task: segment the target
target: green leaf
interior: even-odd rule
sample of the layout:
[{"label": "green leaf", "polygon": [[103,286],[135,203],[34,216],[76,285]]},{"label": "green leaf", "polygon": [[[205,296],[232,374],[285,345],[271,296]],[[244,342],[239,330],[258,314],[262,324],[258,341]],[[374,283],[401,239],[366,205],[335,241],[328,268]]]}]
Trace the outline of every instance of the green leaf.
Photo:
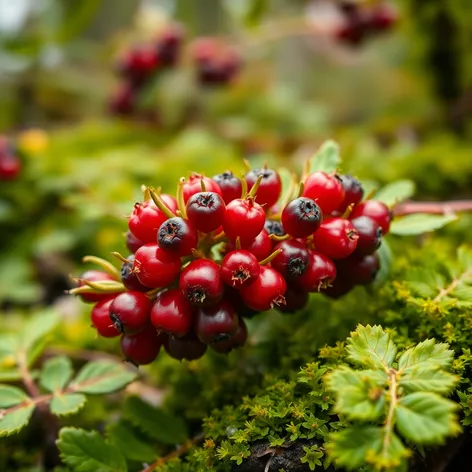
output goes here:
[{"label": "green leaf", "polygon": [[440,394],[448,394],[458,382],[459,378],[438,368],[412,367],[407,370],[408,374],[400,377],[399,384],[404,390],[406,394],[419,391],[427,391]]},{"label": "green leaf", "polygon": [[316,466],[322,466],[322,462],[319,460],[323,457],[324,453],[321,451],[317,445],[309,447],[304,445],[303,448],[305,455],[300,459],[301,463],[307,463],[311,471],[315,470]]},{"label": "green leaf", "polygon": [[391,267],[393,259],[393,254],[387,239],[383,238],[380,247],[377,252],[380,259],[380,270],[377,272],[374,283],[374,288],[378,287],[384,283],[387,279],[390,272]]},{"label": "green leaf", "polygon": [[464,245],[463,245],[458,248],[457,253],[457,257],[459,262],[464,270],[470,270],[471,267],[472,269],[472,251],[471,247]]},{"label": "green leaf", "polygon": [[415,183],[410,180],[398,180],[400,181],[393,182],[387,185],[375,193],[373,199],[380,201],[386,204],[387,206],[392,207],[397,203],[410,198],[414,195],[415,191]]},{"label": "green leaf", "polygon": [[135,372],[131,372],[125,364],[119,364],[115,362],[107,361],[94,361],[85,365],[71,383],[68,389],[77,392],[92,394],[101,394],[113,392],[122,388],[135,379],[137,375]]},{"label": "green leaf", "polygon": [[348,353],[348,358],[353,362],[369,368],[383,369],[391,367],[397,352],[397,348],[387,333],[383,330],[381,326],[365,326],[359,325],[347,340],[347,345],[346,349]]},{"label": "green leaf", "polygon": [[258,24],[261,20],[265,12],[267,11],[269,4],[268,0],[251,0],[249,8],[245,15],[245,24],[248,26],[254,26]]},{"label": "green leaf", "polygon": [[34,410],[35,405],[29,403],[22,406],[19,406],[12,411],[8,412],[0,413],[0,437],[9,436],[21,430],[28,423],[31,416]]},{"label": "green leaf", "polygon": [[323,171],[327,173],[334,172],[340,166],[341,162],[339,145],[335,142],[330,140],[324,142],[316,153],[310,159],[310,165],[309,169],[310,173],[317,171]]},{"label": "green leaf", "polygon": [[278,172],[281,179],[282,185],[282,191],[278,201],[280,202],[289,200],[289,199],[288,193],[292,190],[291,188],[292,174],[290,170],[286,168],[282,167],[283,168],[277,168],[277,172]]},{"label": "green leaf", "polygon": [[390,230],[390,234],[401,235],[417,235],[436,230],[458,219],[457,215],[436,215],[419,213],[417,214],[408,215],[394,220],[391,225]]},{"label": "green leaf", "polygon": [[455,411],[459,408],[457,404],[436,394],[427,392],[416,392],[405,396],[399,399],[397,404],[395,413],[396,417],[396,427],[403,437],[418,444],[441,444],[447,436],[456,435],[461,431]]},{"label": "green leaf", "polygon": [[62,460],[76,472],[127,472],[128,470],[126,462],[119,449],[105,441],[100,434],[94,431],[89,432],[81,429],[66,427],[60,431],[59,438],[57,445],[60,451]]},{"label": "green leaf", "polygon": [[185,441],[188,436],[185,424],[180,418],[165,412],[162,409],[156,408],[136,397],[129,397],[124,406],[124,414],[132,423],[158,441],[165,444],[177,444]]},{"label": "green leaf", "polygon": [[58,416],[64,416],[73,414],[79,411],[84,405],[86,401],[85,395],[78,393],[69,393],[67,394],[55,394],[50,404],[50,408],[52,413]]},{"label": "green leaf", "polygon": [[450,345],[443,343],[438,343],[433,339],[429,339],[419,343],[414,347],[407,350],[399,357],[398,366],[399,370],[404,370],[413,367],[433,367],[437,366],[445,368],[449,367],[452,364],[454,353],[453,351],[448,349]]},{"label": "green leaf", "polygon": [[30,399],[22,390],[16,387],[9,386],[5,385],[0,385],[0,408],[8,408],[17,405]]},{"label": "green leaf", "polygon": [[40,375],[40,385],[47,390],[53,392],[63,390],[72,377],[73,373],[71,361],[66,356],[60,356],[47,360],[44,365]]}]

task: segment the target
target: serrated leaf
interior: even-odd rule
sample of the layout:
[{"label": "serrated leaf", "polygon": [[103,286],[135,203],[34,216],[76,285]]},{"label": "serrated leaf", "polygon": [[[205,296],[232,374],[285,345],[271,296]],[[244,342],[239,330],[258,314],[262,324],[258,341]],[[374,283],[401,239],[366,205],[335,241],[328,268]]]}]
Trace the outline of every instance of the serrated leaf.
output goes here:
[{"label": "serrated leaf", "polygon": [[455,215],[438,215],[418,213],[416,214],[408,215],[394,220],[391,225],[390,230],[390,234],[401,235],[417,235],[436,230],[443,227],[459,218]]},{"label": "serrated leaf", "polygon": [[16,407],[13,411],[5,413],[0,413],[0,437],[9,436],[18,432],[24,427],[26,426],[35,408],[34,404],[29,403]]},{"label": "serrated leaf", "polygon": [[85,395],[78,393],[70,393],[66,394],[55,394],[53,398],[50,403],[50,408],[52,413],[58,416],[64,416],[73,414],[79,411],[84,405],[86,401]]},{"label": "serrated leaf", "polygon": [[322,171],[328,173],[334,172],[341,164],[340,151],[339,146],[335,141],[329,140],[324,142],[316,153],[310,159],[310,164],[309,169],[310,173],[317,171]]},{"label": "serrated leaf", "polygon": [[120,422],[110,425],[107,429],[107,436],[110,442],[116,447],[121,450],[127,459],[139,462],[152,462],[156,456],[156,452],[153,447],[140,439],[134,434],[132,425],[125,422]]},{"label": "serrated leaf", "polygon": [[455,411],[459,408],[457,404],[436,394],[427,392],[414,392],[399,399],[397,404],[395,413],[396,419],[396,427],[403,437],[418,444],[439,444],[443,443],[446,437],[457,434],[461,431]]},{"label": "serrated leaf", "polygon": [[0,385],[0,408],[8,408],[12,406],[17,405],[25,401],[30,399],[28,395],[26,395],[24,391],[16,387],[5,385]]},{"label": "serrated leaf", "polygon": [[419,366],[417,367],[413,366],[406,370],[407,374],[400,377],[399,386],[402,387],[407,394],[412,392],[423,391],[441,394],[446,394],[450,392],[457,383],[459,379],[455,376],[438,368],[431,368]]},{"label": "serrated leaf", "polygon": [[107,361],[95,361],[89,363],[84,366],[69,386],[67,390],[90,394],[101,394],[113,392],[122,388],[135,379],[137,375],[135,372],[130,371],[128,367],[124,364],[119,364],[115,362]]},{"label": "serrated leaf", "polygon": [[100,434],[94,431],[89,432],[81,429],[66,427],[61,430],[57,443],[61,456],[62,460],[76,472],[127,472],[128,468],[125,460],[120,450],[105,441]]},{"label": "serrated leaf", "polygon": [[404,370],[410,367],[416,366],[431,367],[439,366],[445,368],[449,367],[453,360],[454,352],[448,349],[450,345],[443,343],[438,343],[433,339],[429,339],[419,343],[414,347],[407,350],[401,355],[398,361],[398,366],[399,370]]},{"label": "serrated leaf", "polygon": [[405,200],[410,198],[414,195],[415,191],[415,183],[410,180],[400,180],[386,185],[386,186],[376,192],[373,199],[380,201],[386,204],[387,206],[392,207],[397,203]]},{"label": "serrated leaf", "polygon": [[357,329],[351,335],[347,340],[347,345],[346,349],[348,353],[348,357],[351,361],[366,367],[373,368],[383,369],[391,367],[397,352],[397,348],[386,332],[379,325],[373,326],[368,325],[366,326],[359,325]]},{"label": "serrated leaf", "polygon": [[44,365],[40,375],[40,385],[48,391],[53,392],[63,390],[73,375],[73,371],[71,362],[66,356],[60,356],[47,360]]},{"label": "serrated leaf", "polygon": [[124,406],[124,414],[132,423],[158,441],[165,444],[177,444],[185,441],[188,435],[185,424],[180,418],[165,412],[162,409],[156,408],[136,397],[129,397]]}]

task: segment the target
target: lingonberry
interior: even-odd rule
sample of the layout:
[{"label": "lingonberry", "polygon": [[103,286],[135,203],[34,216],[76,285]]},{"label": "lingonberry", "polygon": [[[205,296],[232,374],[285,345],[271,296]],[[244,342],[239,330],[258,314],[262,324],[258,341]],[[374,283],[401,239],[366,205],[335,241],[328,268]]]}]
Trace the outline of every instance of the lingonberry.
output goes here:
[{"label": "lingonberry", "polygon": [[272,267],[278,271],[286,280],[299,278],[303,274],[304,274],[308,266],[310,257],[309,256],[309,252],[304,243],[296,240],[289,240],[280,242],[274,247],[274,251],[281,250],[281,251],[271,262]]},{"label": "lingonberry", "polygon": [[263,168],[264,169],[253,169],[248,172],[245,177],[248,186],[248,190],[250,191],[260,176],[262,176],[255,198],[256,202],[268,209],[274,205],[278,200],[280,196],[282,188],[282,183],[279,175],[275,170]]},{"label": "lingonberry", "polygon": [[194,332],[191,332],[183,337],[180,338],[170,335],[164,345],[166,352],[173,358],[179,360],[187,360],[189,361],[201,358],[205,353],[207,349],[207,345],[201,342],[196,336]]},{"label": "lingonberry", "polygon": [[189,221],[197,230],[205,233],[209,233],[219,228],[223,221],[225,210],[225,204],[222,197],[218,194],[214,192],[200,192],[191,196],[187,202],[187,216]]},{"label": "lingonberry", "polygon": [[335,279],[337,275],[335,265],[332,260],[322,254],[314,251],[309,252],[310,259],[305,273],[296,279],[296,284],[303,290],[309,292],[317,292],[331,284]]},{"label": "lingonberry", "polygon": [[256,257],[250,252],[246,250],[235,250],[228,253],[221,262],[221,277],[226,284],[234,288],[238,288],[245,284],[249,283],[256,278],[257,278],[260,272],[260,266]]},{"label": "lingonberry", "polygon": [[367,216],[373,219],[382,229],[384,235],[388,234],[390,228],[390,224],[392,219],[392,214],[388,207],[383,203],[379,201],[373,200],[367,200],[360,203],[354,207],[350,215],[350,220],[362,216]]},{"label": "lingonberry", "polygon": [[313,241],[317,251],[332,259],[343,259],[353,253],[357,245],[358,235],[351,221],[341,218],[329,218],[323,222],[318,230],[313,236]]},{"label": "lingonberry", "polygon": [[369,27],[374,31],[380,32],[386,30],[390,29],[398,20],[398,14],[395,8],[390,4],[383,2],[372,7],[369,17]]},{"label": "lingonberry", "polygon": [[125,116],[132,114],[135,108],[136,99],[135,92],[131,84],[125,83],[119,86],[114,92],[112,96],[108,105],[109,111],[112,115]]},{"label": "lingonberry", "polygon": [[7,154],[0,157],[0,180],[9,181],[13,180],[17,177],[21,170],[21,162],[19,158],[14,155]]},{"label": "lingonberry", "polygon": [[269,235],[284,236],[286,233],[283,226],[281,222],[276,220],[271,220],[267,219],[265,223],[264,228],[268,234]]},{"label": "lingonberry", "polygon": [[358,239],[355,253],[359,255],[364,255],[371,254],[377,250],[381,244],[382,228],[372,218],[365,216],[360,216],[351,220],[351,222],[358,234]]},{"label": "lingonberry", "polygon": [[126,245],[129,251],[133,253],[135,253],[139,248],[145,244],[145,243],[138,238],[130,231],[129,230],[126,234]]},{"label": "lingonberry", "polygon": [[236,199],[232,201],[227,205],[223,221],[223,228],[226,235],[229,239],[235,241],[238,236],[243,244],[248,244],[252,242],[263,229],[265,221],[265,214],[263,208],[251,198],[245,199]]},{"label": "lingonberry", "polygon": [[154,49],[148,45],[140,45],[142,46],[137,46],[129,50],[119,59],[117,67],[118,73],[120,74],[133,83],[140,84],[152,74],[159,65],[157,56]]},{"label": "lingonberry", "polygon": [[337,174],[331,175],[321,171],[317,171],[309,175],[305,181],[304,185],[303,196],[315,201],[321,209],[324,214],[329,214],[337,209],[344,200],[345,194],[340,178]]},{"label": "lingonberry", "polygon": [[180,272],[181,266],[181,262],[179,257],[169,253],[162,249],[156,244],[146,244],[139,248],[135,255],[133,270],[136,274],[140,282],[144,285],[151,288],[165,287],[171,284],[176,279]]},{"label": "lingonberry", "polygon": [[230,338],[214,343],[210,345],[211,349],[219,353],[223,354],[227,354],[232,350],[242,346],[245,344],[248,336],[247,327],[243,319],[239,317],[239,324],[236,332]]},{"label": "lingonberry", "polygon": [[184,201],[186,204],[191,196],[202,191],[202,181],[204,187],[207,192],[214,192],[221,196],[223,195],[217,183],[211,179],[197,173],[192,173],[187,181],[183,184]]},{"label": "lingonberry", "polygon": [[351,18],[342,23],[340,27],[336,30],[334,35],[336,39],[341,42],[346,43],[353,46],[356,46],[363,42],[366,36],[367,30],[366,30],[364,21],[360,20],[360,18]]},{"label": "lingonberry", "polygon": [[148,325],[146,328],[139,332],[134,334],[126,334],[121,337],[121,350],[126,360],[137,366],[150,364],[156,359],[161,347],[166,342],[166,335],[158,334],[152,326]]},{"label": "lingonberry", "polygon": [[283,210],[281,218],[282,220],[283,227],[288,234],[296,238],[304,238],[315,232],[320,226],[323,217],[321,209],[315,201],[309,198],[304,197],[300,197],[289,202]]},{"label": "lingonberry", "polygon": [[251,318],[260,312],[248,307],[242,299],[241,295],[237,289],[234,289],[226,285],[225,290],[224,298],[235,307],[237,313],[239,317]]},{"label": "lingonberry", "polygon": [[261,266],[258,278],[248,285],[241,287],[240,292],[242,299],[248,307],[258,311],[267,311],[275,305],[281,305],[285,303],[284,294],[286,290],[286,283],[284,278],[276,270],[271,267]]},{"label": "lingonberry", "polygon": [[184,31],[181,25],[174,24],[172,25],[168,25],[160,34],[157,40],[156,49],[157,56],[160,64],[164,66],[173,66],[177,61],[181,47],[182,42],[184,35]]},{"label": "lingonberry", "polygon": [[[102,271],[92,270],[88,270],[79,276],[79,280],[78,287],[87,286],[83,281],[96,282],[107,281],[111,281],[115,280],[111,275],[107,273]],[[79,295],[82,301],[89,303],[95,303],[100,301],[109,299],[112,295],[108,293],[83,293]]]},{"label": "lingonberry", "polygon": [[[273,242],[270,238],[266,230],[264,228],[256,237],[256,238],[248,242],[244,242],[241,244],[242,248],[248,251],[254,255],[258,261],[261,261],[268,257],[271,254],[273,246]],[[235,244],[230,241],[227,244],[227,250],[235,250]]]},{"label": "lingonberry", "polygon": [[242,194],[242,185],[240,179],[236,178],[231,171],[227,171],[220,174],[216,175],[212,178],[218,185],[221,190],[222,197],[226,205],[227,204],[236,199],[241,198]]},{"label": "lingonberry", "polygon": [[158,230],[157,241],[160,247],[167,252],[174,254],[180,257],[186,256],[191,254],[192,250],[197,248],[198,243],[198,237],[197,230],[191,225],[189,221],[179,217],[174,217],[165,221]]},{"label": "lingonberry", "polygon": [[300,310],[306,306],[308,302],[309,296],[308,292],[296,286],[291,286],[289,285],[286,291],[284,296],[286,301],[286,305],[281,305],[277,307],[278,310],[285,313],[293,313]]},{"label": "lingonberry", "polygon": [[135,333],[144,328],[149,321],[152,302],[148,296],[141,292],[125,292],[116,296],[110,305],[109,310],[109,315],[111,320],[120,333]]},{"label": "lingonberry", "polygon": [[354,286],[351,282],[340,276],[337,276],[335,280],[334,280],[332,284],[322,289],[321,292],[328,297],[333,299],[337,299],[345,295],[352,290]]},{"label": "lingonberry", "polygon": [[109,299],[97,303],[93,308],[91,312],[91,320],[93,325],[96,329],[98,334],[103,337],[109,338],[116,337],[120,335],[120,331],[118,330],[110,319],[109,313],[109,309],[113,299]]},{"label": "lingonberry", "polygon": [[151,321],[157,330],[180,337],[186,335],[190,330],[192,322],[192,309],[186,298],[181,294],[180,289],[170,289],[162,292],[158,295],[152,307],[151,314]]},{"label": "lingonberry", "polygon": [[180,276],[179,285],[181,291],[183,295],[192,305],[201,306],[208,306],[213,305],[219,302],[223,296],[224,288],[223,282],[221,278],[219,265],[213,261],[208,259],[198,259],[193,261],[185,267]]},{"label": "lingonberry", "polygon": [[198,309],[195,318],[195,332],[199,340],[205,344],[217,343],[228,339],[236,333],[239,325],[238,318],[235,308],[226,300],[222,300],[216,305],[209,307],[203,307]]},{"label": "lingonberry", "polygon": [[133,291],[147,292],[152,289],[143,285],[139,280],[135,271],[133,271],[134,260],[135,258],[134,254],[127,257],[127,262],[124,262],[121,268],[121,280],[123,284],[128,290]]},{"label": "lingonberry", "polygon": [[337,210],[340,214],[344,213],[350,205],[355,205],[359,203],[362,199],[364,194],[364,190],[359,180],[350,175],[340,175],[342,185],[344,189],[345,196],[343,201]]},{"label": "lingonberry", "polygon": [[355,254],[343,260],[338,262],[337,267],[342,278],[354,285],[366,285],[373,282],[380,268],[380,260],[378,254],[374,253],[375,254],[359,255]]}]

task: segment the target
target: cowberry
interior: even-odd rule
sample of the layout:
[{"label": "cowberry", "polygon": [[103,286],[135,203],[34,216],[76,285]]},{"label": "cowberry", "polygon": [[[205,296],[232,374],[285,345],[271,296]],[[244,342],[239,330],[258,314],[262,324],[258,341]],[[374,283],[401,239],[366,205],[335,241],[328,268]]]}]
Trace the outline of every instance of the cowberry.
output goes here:
[{"label": "cowberry", "polygon": [[181,291],[183,295],[192,305],[199,306],[208,306],[216,304],[223,297],[224,287],[220,274],[220,268],[218,264],[211,260],[207,259],[198,259],[193,261],[185,267],[180,276],[179,285]]},{"label": "cowberry", "polygon": [[110,305],[109,310],[109,315],[111,320],[120,333],[135,333],[144,328],[149,321],[150,313],[152,305],[152,301],[148,296],[141,292],[125,292],[116,296]]},{"label": "cowberry", "polygon": [[232,172],[227,171],[220,174],[216,175],[212,178],[218,185],[221,190],[222,197],[226,205],[231,201],[242,197],[242,185],[240,179],[234,176]]},{"label": "cowberry", "polygon": [[264,169],[253,169],[248,172],[245,177],[248,186],[248,190],[250,191],[260,176],[262,176],[255,198],[256,202],[268,209],[274,205],[278,200],[280,196],[282,188],[282,183],[279,175],[275,170],[262,168]]},{"label": "cowberry", "polygon": [[121,268],[121,280],[123,284],[128,290],[133,291],[147,292],[152,289],[143,285],[139,280],[135,271],[133,271],[134,260],[135,258],[134,254],[127,257],[127,262],[124,262]]},{"label": "cowberry", "polygon": [[214,192],[200,192],[191,196],[187,203],[187,216],[189,221],[197,230],[205,233],[209,233],[219,228],[223,221],[225,210],[225,204],[222,197],[218,194]]},{"label": "cowberry", "polygon": [[265,221],[265,214],[263,208],[251,198],[245,199],[236,199],[232,201],[227,205],[223,221],[223,228],[226,235],[229,239],[235,241],[238,236],[243,244],[250,244],[263,229]]},{"label": "cowberry", "polygon": [[375,254],[359,255],[355,254],[341,261],[339,261],[337,265],[338,271],[345,280],[354,285],[366,285],[373,282],[380,268],[380,262],[378,254],[374,253]]},{"label": "cowberry", "polygon": [[136,84],[139,84],[150,76],[159,65],[157,56],[153,48],[147,45],[141,45],[129,50],[119,59],[117,67],[118,72],[132,82]]},{"label": "cowberry", "polygon": [[180,257],[186,256],[191,254],[193,249],[196,249],[198,242],[198,237],[197,230],[191,225],[189,221],[179,217],[173,217],[165,221],[158,230],[157,241],[160,247],[167,252],[174,254]]},{"label": "cowberry", "polygon": [[[115,280],[111,275],[107,273],[102,271],[92,270],[88,270],[79,276],[79,280],[78,287],[87,286],[83,281],[96,282],[107,281],[111,281]],[[108,293],[83,293],[79,295],[82,301],[89,303],[93,303],[108,299],[112,296]]]},{"label": "cowberry", "polygon": [[97,303],[93,308],[91,312],[91,320],[93,325],[96,329],[98,334],[103,337],[109,338],[116,337],[120,335],[120,331],[118,330],[110,319],[109,313],[109,309],[113,299],[109,299]]},{"label": "cowberry", "polygon": [[286,233],[283,226],[281,222],[276,220],[271,220],[267,219],[265,223],[264,228],[268,234],[269,235],[284,236]]},{"label": "cowberry", "polygon": [[381,244],[382,228],[372,218],[365,216],[360,216],[351,220],[351,222],[358,234],[358,239],[355,254],[362,255],[371,254],[377,250]]},{"label": "cowberry", "polygon": [[157,330],[180,337],[186,335],[190,330],[192,322],[192,308],[186,299],[181,293],[179,289],[170,289],[162,292],[158,295],[152,307],[150,316],[152,323]]},{"label": "cowberry", "polygon": [[236,332],[230,338],[214,343],[210,345],[211,349],[219,353],[224,354],[228,353],[232,350],[242,346],[245,344],[248,336],[247,327],[243,319],[239,317],[239,324]]},{"label": "cowberry", "polygon": [[352,290],[354,286],[351,282],[340,276],[337,276],[335,280],[334,280],[332,284],[322,289],[321,292],[328,297],[333,299],[337,299],[345,295]]},{"label": "cowberry", "polygon": [[246,286],[241,287],[240,292],[242,299],[248,307],[258,311],[267,311],[275,305],[280,305],[285,303],[284,294],[286,290],[286,283],[283,277],[273,268],[265,266],[261,266],[259,277]]},{"label": "cowberry", "polygon": [[156,359],[162,345],[165,343],[166,335],[158,334],[152,326],[148,325],[145,329],[135,334],[126,334],[121,337],[121,350],[126,360],[137,366],[150,364]]},{"label": "cowberry", "polygon": [[138,238],[130,231],[129,230],[126,234],[126,245],[129,251],[133,253],[135,253],[139,248],[145,244],[145,243]]},{"label": "cowberry", "polygon": [[306,306],[308,302],[309,296],[308,292],[299,287],[289,285],[286,291],[284,296],[286,301],[286,304],[278,306],[277,309],[282,312],[287,313],[293,313],[300,310]]},{"label": "cowberry", "polygon": [[391,5],[385,2],[377,5],[373,6],[370,12],[369,19],[369,27],[374,31],[380,32],[386,30],[390,29],[398,20],[398,14],[395,8]]},{"label": "cowberry", "polygon": [[321,209],[324,215],[330,214],[338,208],[344,200],[345,194],[340,178],[337,174],[331,175],[321,171],[317,171],[308,176],[304,183],[303,197],[306,197],[315,201]]},{"label": "cowberry", "polygon": [[281,251],[271,262],[272,267],[278,271],[285,279],[295,279],[301,276],[306,270],[309,264],[309,252],[304,243],[296,240],[289,240],[280,242],[274,247],[274,251],[281,250]]},{"label": "cowberry", "polygon": [[238,289],[234,289],[228,286],[225,289],[225,293],[224,298],[230,302],[234,306],[239,317],[250,318],[254,316],[259,313],[258,311],[248,307],[242,299],[241,295]]},{"label": "cowberry", "polygon": [[353,253],[357,245],[358,235],[351,221],[341,218],[329,218],[323,222],[317,232],[314,233],[313,240],[316,250],[328,257],[332,259],[343,259]]},{"label": "cowberry", "polygon": [[256,238],[249,243],[243,243],[242,247],[252,253],[256,257],[258,261],[261,261],[269,256],[272,251],[273,243],[268,234],[266,230],[262,230],[256,237]]},{"label": "cowberry", "polygon": [[174,24],[172,25],[168,25],[160,34],[157,40],[156,51],[159,63],[165,66],[173,66],[177,61],[181,47],[182,42],[184,35],[184,29],[179,25]]},{"label": "cowberry", "polygon": [[337,210],[340,214],[344,213],[350,205],[355,205],[359,203],[362,199],[364,194],[364,190],[359,180],[350,175],[340,175],[342,185],[345,193],[344,199],[340,205]]},{"label": "cowberry", "polygon": [[179,360],[187,360],[189,361],[201,358],[205,353],[207,349],[207,345],[203,343],[196,337],[195,333],[191,332],[183,337],[180,338],[170,335],[164,345],[166,352],[173,358]]},{"label": "cowberry", "polygon": [[332,260],[322,254],[314,251],[309,252],[310,259],[305,273],[296,279],[296,285],[303,290],[309,292],[316,292],[330,285],[335,279],[337,275],[335,265]]},{"label": "cowberry", "polygon": [[112,115],[124,116],[132,114],[135,108],[136,100],[135,90],[133,88],[131,84],[125,83],[122,84],[114,91],[112,96],[108,105],[109,111]]},{"label": "cowberry", "polygon": [[228,253],[221,262],[221,277],[226,284],[234,288],[238,288],[245,284],[249,283],[256,278],[257,278],[260,272],[260,266],[256,257],[250,252],[246,250],[235,250]]},{"label": "cowberry", "polygon": [[392,214],[388,207],[383,203],[379,201],[373,200],[367,200],[360,203],[354,207],[349,217],[352,219],[362,216],[367,216],[373,219],[382,229],[384,235],[389,233],[390,225],[392,218]]},{"label": "cowberry", "polygon": [[304,197],[300,197],[289,202],[283,210],[281,218],[286,233],[296,238],[304,238],[315,232],[320,226],[323,217],[321,209],[315,201],[309,198]]},{"label": "cowberry", "polygon": [[0,180],[13,180],[17,177],[21,170],[21,162],[19,158],[14,155],[7,154],[0,157]]},{"label": "cowberry", "polygon": [[192,173],[187,181],[185,182],[183,186],[184,201],[186,204],[191,196],[202,191],[202,181],[206,191],[210,192],[214,192],[221,196],[223,195],[217,183],[211,179],[197,173]]},{"label": "cowberry", "polygon": [[176,279],[180,272],[181,262],[179,257],[169,253],[162,249],[156,244],[146,244],[139,248],[135,255],[133,270],[136,274],[140,282],[144,285],[151,288],[165,287],[169,285]]},{"label": "cowberry", "polygon": [[199,340],[207,345],[227,340],[237,332],[239,323],[235,308],[227,300],[222,300],[216,305],[209,307],[203,307],[198,309],[195,318],[195,332]]}]

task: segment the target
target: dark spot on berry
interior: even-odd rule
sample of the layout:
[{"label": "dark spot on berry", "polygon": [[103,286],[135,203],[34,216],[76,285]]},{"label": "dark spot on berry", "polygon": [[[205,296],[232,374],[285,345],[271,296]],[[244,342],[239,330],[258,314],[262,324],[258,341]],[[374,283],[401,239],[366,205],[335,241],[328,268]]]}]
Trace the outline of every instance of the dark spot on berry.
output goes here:
[{"label": "dark spot on berry", "polygon": [[301,259],[302,258],[297,257],[297,258],[292,259],[288,264],[287,270],[289,275],[293,277],[297,277],[303,274],[306,270],[307,266],[306,262]]},{"label": "dark spot on berry", "polygon": [[282,223],[278,221],[272,220],[266,220],[265,225],[265,230],[270,234],[268,235],[273,234],[277,236],[283,236],[286,234],[283,227]]},{"label": "dark spot on berry", "polygon": [[300,219],[307,221],[316,221],[320,220],[321,216],[321,212],[319,206],[314,202],[307,199],[300,199],[299,211],[299,215]]},{"label": "dark spot on berry", "polygon": [[220,333],[212,337],[212,343],[216,343],[228,340],[230,337],[231,339],[231,335],[227,333]]}]

